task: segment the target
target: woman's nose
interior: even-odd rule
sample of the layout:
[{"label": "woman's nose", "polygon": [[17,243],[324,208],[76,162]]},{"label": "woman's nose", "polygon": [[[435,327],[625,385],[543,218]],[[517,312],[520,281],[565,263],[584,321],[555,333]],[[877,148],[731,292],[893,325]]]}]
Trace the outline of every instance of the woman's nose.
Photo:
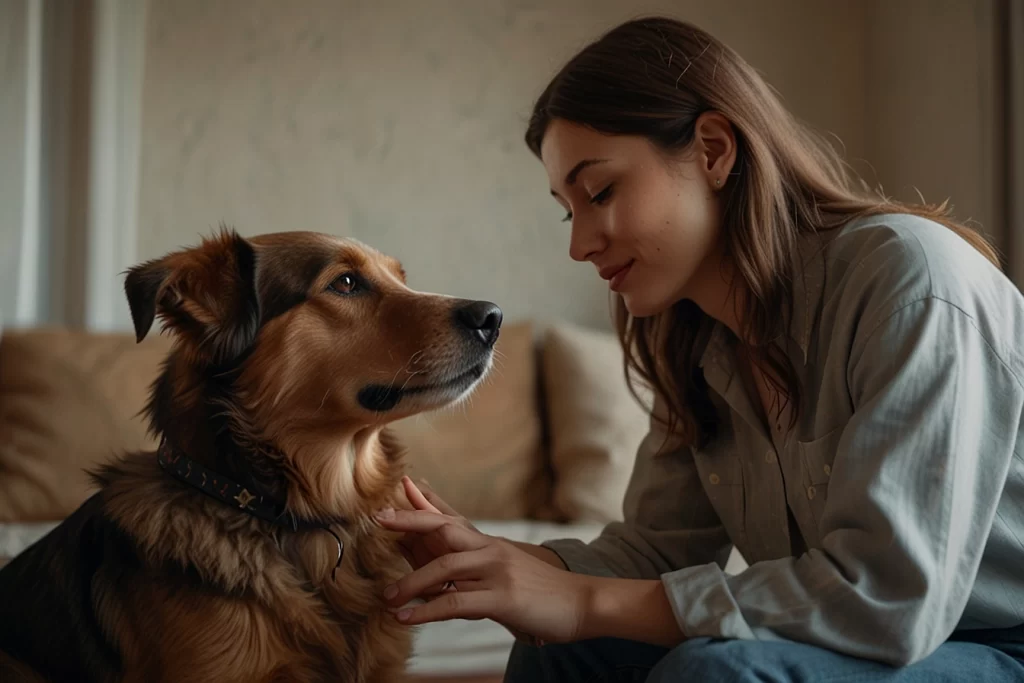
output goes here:
[{"label": "woman's nose", "polygon": [[604,238],[600,231],[594,226],[589,226],[582,222],[574,221],[571,234],[569,254],[572,259],[579,262],[586,262],[604,249]]}]

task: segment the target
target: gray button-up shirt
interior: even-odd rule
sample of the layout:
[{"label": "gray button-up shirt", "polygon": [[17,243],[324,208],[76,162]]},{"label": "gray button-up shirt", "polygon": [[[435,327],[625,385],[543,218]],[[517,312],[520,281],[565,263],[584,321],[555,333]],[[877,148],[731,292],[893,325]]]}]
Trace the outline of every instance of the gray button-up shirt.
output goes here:
[{"label": "gray button-up shirt", "polygon": [[[546,543],[574,572],[662,580],[680,626],[687,636],[793,640],[896,665],[914,662],[928,655],[957,629],[998,628],[1024,624],[1024,461],[1020,449],[1023,391],[1024,298],[1010,281],[956,234],[937,223],[910,216],[889,215],[852,222],[830,237],[802,237],[789,333],[783,344],[799,375],[803,402],[794,428],[766,431],[737,371],[730,333],[719,323],[700,361],[721,421],[719,436],[704,450],[672,443],[656,454],[667,435],[654,421],[639,450],[624,504],[624,521],[612,523],[590,544],[566,539]],[[751,566],[730,577],[722,569],[733,544]],[[800,534],[793,538],[787,507]]]}]

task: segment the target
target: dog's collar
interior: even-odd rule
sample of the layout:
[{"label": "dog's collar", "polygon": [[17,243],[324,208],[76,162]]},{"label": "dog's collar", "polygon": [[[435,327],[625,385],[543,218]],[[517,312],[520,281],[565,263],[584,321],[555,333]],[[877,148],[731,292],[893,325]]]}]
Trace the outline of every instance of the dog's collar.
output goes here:
[{"label": "dog's collar", "polygon": [[345,524],[345,519],[335,519],[324,521],[299,518],[284,505],[268,497],[252,493],[245,487],[225,476],[210,469],[173,448],[163,437],[157,450],[157,461],[162,469],[181,481],[199,490],[222,503],[266,522],[296,531],[305,530],[324,530],[331,534],[338,544],[338,555],[336,564],[332,572],[332,581],[342,560],[344,549],[344,543],[330,527],[331,523]]}]

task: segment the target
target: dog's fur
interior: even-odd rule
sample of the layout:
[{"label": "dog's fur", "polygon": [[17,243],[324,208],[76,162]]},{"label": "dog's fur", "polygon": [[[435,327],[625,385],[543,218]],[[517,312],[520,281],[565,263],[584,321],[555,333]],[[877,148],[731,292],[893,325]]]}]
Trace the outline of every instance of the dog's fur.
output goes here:
[{"label": "dog's fur", "polygon": [[401,456],[385,427],[390,421],[461,400],[489,369],[501,315],[494,305],[411,291],[398,262],[356,242],[310,233],[281,233],[246,239],[226,228],[200,245],[130,269],[125,286],[139,342],[159,317],[176,339],[145,409],[153,430],[186,456],[262,495],[286,502],[288,511],[304,521],[326,521],[345,543],[343,563],[331,580],[339,546],[329,532],[314,529],[296,531],[249,516],[174,478],[160,468],[153,453],[127,454],[93,472],[99,490],[62,524],[0,571],[0,678],[5,681],[324,681],[393,682],[399,680],[410,650],[410,633],[384,609],[382,589],[408,570],[394,536],[373,522],[372,512],[386,505],[405,505],[400,493]]}]

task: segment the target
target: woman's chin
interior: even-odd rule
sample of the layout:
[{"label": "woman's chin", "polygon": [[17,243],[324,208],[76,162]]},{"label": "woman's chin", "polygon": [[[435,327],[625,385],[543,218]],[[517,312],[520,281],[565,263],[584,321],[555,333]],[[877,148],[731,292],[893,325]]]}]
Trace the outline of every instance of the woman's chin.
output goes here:
[{"label": "woman's chin", "polygon": [[674,301],[657,299],[649,296],[643,296],[629,291],[620,293],[624,305],[631,317],[638,318],[645,318],[655,316],[669,309],[672,305]]}]

